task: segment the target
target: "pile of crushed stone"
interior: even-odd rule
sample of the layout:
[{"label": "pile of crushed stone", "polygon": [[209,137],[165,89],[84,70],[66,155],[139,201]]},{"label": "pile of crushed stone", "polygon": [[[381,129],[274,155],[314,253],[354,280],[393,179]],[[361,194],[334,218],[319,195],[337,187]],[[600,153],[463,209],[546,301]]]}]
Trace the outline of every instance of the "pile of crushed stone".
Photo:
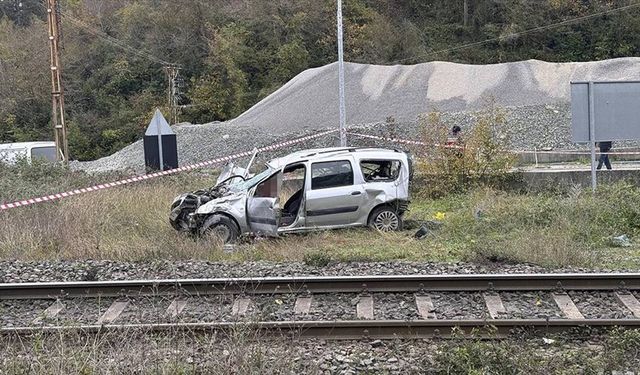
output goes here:
[{"label": "pile of crushed stone", "polygon": [[[640,72],[637,68],[640,58],[621,58],[595,62],[549,63],[535,60],[489,65],[469,65],[444,62],[432,62],[415,65],[386,66],[345,63],[347,122],[353,126],[380,133],[387,118],[393,118],[398,125],[398,137],[416,138],[421,130],[417,119],[422,114],[434,111],[442,112],[442,121],[449,125],[471,126],[475,120],[475,112],[491,104],[506,109],[506,122],[514,149],[552,148],[574,148],[570,134],[570,82],[592,80],[640,80]],[[173,127],[177,135],[180,165],[202,161],[337,127],[339,121],[337,67],[335,63],[302,72],[276,91],[233,120],[200,125],[182,124]],[[144,168],[142,142],[138,141],[109,156],[95,161],[74,163],[73,167],[91,172],[98,172],[127,169],[140,173]],[[329,136],[293,146],[289,150],[336,145],[336,137]],[[361,140],[353,143],[367,145],[372,143]]]}]

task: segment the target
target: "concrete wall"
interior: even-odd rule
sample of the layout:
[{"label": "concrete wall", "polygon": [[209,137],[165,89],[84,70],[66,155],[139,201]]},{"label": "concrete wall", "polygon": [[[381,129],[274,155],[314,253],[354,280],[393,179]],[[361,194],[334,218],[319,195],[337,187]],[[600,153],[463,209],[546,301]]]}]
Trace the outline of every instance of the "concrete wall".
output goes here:
[{"label": "concrete wall", "polygon": [[[539,164],[550,163],[560,163],[573,162],[581,160],[590,160],[590,154],[564,154],[546,153],[542,152],[537,153],[537,159]],[[532,153],[519,153],[518,158],[517,165],[528,165],[535,164],[536,160],[536,154]],[[638,155],[610,155],[610,159],[613,161],[619,160],[620,161],[627,161],[640,160],[640,154]],[[640,148],[625,148],[623,149],[613,149],[612,152],[640,152]],[[554,150],[560,152],[569,152],[574,150]]]},{"label": "concrete wall", "polygon": [[[522,176],[522,182],[528,190],[534,191],[551,190],[563,190],[572,186],[578,185],[584,187],[591,187],[591,172],[584,170],[564,170],[562,171],[526,171],[520,172]],[[640,170],[636,169],[616,169],[612,170],[601,170],[597,172],[597,179],[598,183],[609,183],[624,180],[640,185]]]}]

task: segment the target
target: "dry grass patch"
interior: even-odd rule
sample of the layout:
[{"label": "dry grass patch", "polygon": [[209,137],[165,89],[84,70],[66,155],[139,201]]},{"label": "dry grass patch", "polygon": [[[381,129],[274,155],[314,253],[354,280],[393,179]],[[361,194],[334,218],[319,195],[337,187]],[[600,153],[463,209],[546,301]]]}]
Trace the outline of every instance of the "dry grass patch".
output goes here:
[{"label": "dry grass patch", "polygon": [[[182,331],[159,333],[137,329],[129,329],[110,332],[92,333],[74,332],[55,334],[35,334],[29,338],[4,336],[0,339],[0,373],[15,374],[200,374],[282,374],[295,373],[295,367],[300,365],[287,360],[294,344],[286,337],[265,339],[257,331],[244,328],[239,325],[237,329],[233,329],[229,332],[201,333]],[[313,364],[307,364],[309,370],[313,371]]]},{"label": "dry grass patch", "polygon": [[[551,267],[573,266],[637,268],[640,264],[640,247],[637,239],[640,232],[640,187],[623,183],[602,187],[595,196],[588,191],[576,189],[567,194],[516,194],[488,188],[478,188],[466,193],[452,194],[436,199],[414,198],[408,218],[440,221],[443,227],[433,231],[423,240],[413,239],[413,231],[382,233],[364,229],[324,231],[303,235],[288,235],[278,239],[264,239],[241,244],[234,253],[223,253],[221,243],[208,239],[200,239],[176,232],[168,223],[169,206],[173,198],[181,193],[211,185],[214,179],[211,175],[190,173],[77,196],[53,203],[47,203],[0,212],[0,259],[40,260],[63,259],[101,259],[131,261],[162,259],[176,260],[181,259],[240,261],[250,260],[299,261],[319,265],[340,261],[379,261],[398,260],[435,261],[526,262]],[[70,179],[76,175],[58,172],[58,179],[53,181],[43,177],[47,185],[38,189],[54,192],[66,175]],[[632,246],[628,248],[613,248],[610,239],[623,234],[631,238]],[[35,183],[39,178],[31,176],[29,181]],[[0,183],[5,185],[4,176],[0,176]]]},{"label": "dry grass patch", "polygon": [[[81,195],[58,202],[41,204],[0,213],[0,258],[36,260],[45,259],[109,259],[130,260],[153,259],[215,258],[221,256],[221,244],[205,239],[197,240],[189,236],[179,235],[168,223],[169,206],[172,199],[193,183],[185,179],[168,179]],[[198,186],[203,185],[205,181],[197,181]]]},{"label": "dry grass patch", "polygon": [[363,228],[358,229],[323,231],[301,235],[288,235],[284,238],[258,242],[249,246],[264,259],[283,261],[301,261],[320,265],[326,262],[319,259],[329,259],[333,261],[385,261],[394,259],[411,260],[425,260],[444,261],[453,260],[443,247],[434,246],[430,241],[421,241],[413,238],[413,231],[385,233]]}]

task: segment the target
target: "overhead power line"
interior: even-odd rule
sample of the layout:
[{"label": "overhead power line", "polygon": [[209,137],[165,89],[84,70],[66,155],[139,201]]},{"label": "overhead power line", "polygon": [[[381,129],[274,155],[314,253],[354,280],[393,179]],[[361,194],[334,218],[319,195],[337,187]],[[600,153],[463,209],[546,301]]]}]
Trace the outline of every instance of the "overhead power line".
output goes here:
[{"label": "overhead power line", "polygon": [[120,40],[115,38],[96,28],[82,21],[59,9],[59,14],[62,18],[79,27],[117,48],[136,56],[164,66],[179,66],[177,64],[161,59],[142,49],[133,47]]},{"label": "overhead power line", "polygon": [[525,30],[479,41],[440,50],[417,55],[416,56],[390,61],[389,64],[399,63],[430,56],[442,54],[494,42],[516,38],[521,36],[567,25],[581,22],[590,19],[600,17],[604,15],[616,13],[631,9],[640,6],[640,2],[635,2],[635,3],[624,6],[574,18],[551,24],[540,26]]},{"label": "overhead power line", "polygon": [[146,59],[165,66],[177,65],[161,59],[143,50],[132,47],[121,41],[115,38],[110,36],[103,32],[71,16],[64,12],[61,12],[62,18],[82,28],[86,31],[112,45],[120,49],[142,58]]}]

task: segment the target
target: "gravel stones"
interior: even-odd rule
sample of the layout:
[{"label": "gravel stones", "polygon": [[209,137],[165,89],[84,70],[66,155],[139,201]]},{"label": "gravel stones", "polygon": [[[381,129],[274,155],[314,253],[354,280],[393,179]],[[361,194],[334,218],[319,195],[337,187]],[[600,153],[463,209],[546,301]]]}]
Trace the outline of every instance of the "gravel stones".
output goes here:
[{"label": "gravel stones", "polygon": [[40,317],[41,312],[45,310],[52,302],[48,300],[2,300],[0,303],[0,327],[5,327],[24,326],[32,324],[33,320]]},{"label": "gravel stones", "polygon": [[374,318],[380,320],[417,320],[421,318],[416,307],[415,298],[414,294],[408,293],[373,293],[374,307]]},{"label": "gravel stones", "polygon": [[296,297],[296,295],[292,294],[287,295],[281,294],[269,296],[255,296],[251,297],[252,301],[256,307],[256,313],[254,314],[258,319],[266,321],[288,321],[295,320],[302,317],[294,315],[294,308]]},{"label": "gravel stones", "polygon": [[[640,73],[637,69],[639,58],[623,58],[593,62],[563,63],[550,63],[533,60],[499,64],[473,65],[444,62],[432,62],[414,65],[402,65],[386,66],[350,63],[345,64],[346,111],[348,124],[363,124],[383,121],[390,116],[399,121],[412,121],[423,113],[435,110],[449,112],[476,110],[485,106],[489,100],[500,106],[522,106],[545,105],[570,99],[570,82],[583,80],[622,79],[640,79]],[[328,65],[303,71],[283,86],[232,121],[233,126],[246,126],[279,134],[295,129],[299,131],[310,128],[317,129],[336,125],[339,121],[337,64],[333,63]]]},{"label": "gravel stones", "polygon": [[[414,139],[420,131],[417,119],[422,114],[434,111],[443,112],[442,121],[448,125],[459,125],[465,130],[475,122],[477,110],[486,107],[488,102],[506,109],[506,123],[514,148],[544,148],[573,147],[570,136],[570,82],[584,80],[617,80],[640,79],[640,73],[636,67],[640,58],[623,58],[595,62],[577,63],[549,63],[533,60],[512,63],[485,65],[470,65],[436,62],[407,66],[380,66],[346,63],[347,122],[353,125],[370,124],[363,127],[384,132],[384,120],[392,116],[398,123],[398,137]],[[180,164],[184,165],[207,160],[306,135],[330,128],[334,129],[338,123],[338,105],[336,64],[330,64],[325,66],[306,70],[232,121],[221,123],[217,122],[203,125],[180,124],[173,127],[177,137]],[[110,156],[94,161],[73,163],[71,167],[92,172],[98,172],[127,169],[142,173],[144,166],[142,142],[138,141]],[[336,134],[299,144],[276,151],[280,154],[301,149],[337,145]]]},{"label": "gravel stones", "polygon": [[507,318],[516,319],[539,318],[539,319],[554,318],[563,318],[562,314],[552,297],[549,293],[539,292],[517,293],[499,293],[507,312]]},{"label": "gravel stones", "polygon": [[431,297],[435,310],[436,319],[482,319],[489,318],[488,313],[485,308],[483,296],[479,293],[433,293]]},{"label": "gravel stones", "polygon": [[57,261],[0,261],[0,282],[6,283],[25,282],[74,281],[195,278],[264,277],[293,276],[312,276],[316,275],[335,276],[347,275],[436,274],[512,273],[584,272],[605,272],[609,270],[591,270],[578,268],[548,269],[528,264],[510,265],[487,265],[468,263],[445,263],[394,261],[384,262],[336,262],[324,267],[309,266],[301,262],[272,262],[266,261],[244,262],[175,261],[159,260],[136,262],[128,262],[101,260],[61,260]]},{"label": "gravel stones", "polygon": [[359,299],[357,295],[351,294],[336,293],[334,294],[325,294],[314,296],[313,302],[309,313],[306,317],[310,320],[356,320],[356,306]]},{"label": "gravel stones", "polygon": [[632,312],[625,308],[618,302],[614,293],[606,292],[588,292],[570,291],[568,293],[576,306],[586,319],[615,319],[634,318]]}]

